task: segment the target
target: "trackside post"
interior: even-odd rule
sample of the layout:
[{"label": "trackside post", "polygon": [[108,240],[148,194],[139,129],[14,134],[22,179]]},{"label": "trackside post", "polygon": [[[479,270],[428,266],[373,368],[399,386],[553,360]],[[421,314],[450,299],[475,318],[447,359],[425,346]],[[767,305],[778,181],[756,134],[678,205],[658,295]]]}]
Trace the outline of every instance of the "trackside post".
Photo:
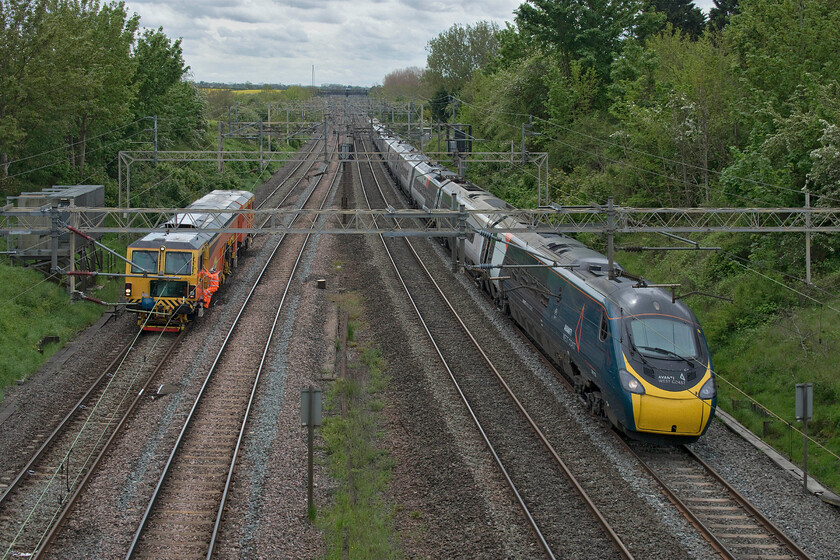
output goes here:
[{"label": "trackside post", "polygon": [[311,518],[314,513],[313,493],[314,481],[313,451],[314,443],[314,426],[321,426],[322,414],[322,399],[321,390],[311,386],[301,390],[301,418],[302,426],[308,427],[308,459],[307,463],[308,475],[307,500],[307,513]]}]

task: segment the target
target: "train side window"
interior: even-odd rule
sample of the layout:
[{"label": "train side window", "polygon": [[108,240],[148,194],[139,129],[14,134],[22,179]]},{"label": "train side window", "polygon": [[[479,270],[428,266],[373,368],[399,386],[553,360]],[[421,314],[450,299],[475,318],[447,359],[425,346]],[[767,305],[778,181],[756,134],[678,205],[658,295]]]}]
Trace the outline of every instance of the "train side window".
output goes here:
[{"label": "train side window", "polygon": [[607,339],[609,332],[609,326],[608,328],[609,323],[605,312],[601,314],[600,330],[599,337],[601,341],[605,341]]}]

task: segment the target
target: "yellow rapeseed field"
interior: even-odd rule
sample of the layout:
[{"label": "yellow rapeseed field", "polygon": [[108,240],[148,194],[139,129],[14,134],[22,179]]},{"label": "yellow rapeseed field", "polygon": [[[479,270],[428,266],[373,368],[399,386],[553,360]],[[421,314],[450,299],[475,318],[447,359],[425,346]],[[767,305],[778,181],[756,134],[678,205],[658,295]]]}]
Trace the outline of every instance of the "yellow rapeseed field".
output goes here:
[{"label": "yellow rapeseed field", "polygon": [[235,94],[253,94],[260,93],[263,89],[257,89],[241,90],[226,88],[202,88],[202,90],[206,92],[225,91],[231,91]]}]

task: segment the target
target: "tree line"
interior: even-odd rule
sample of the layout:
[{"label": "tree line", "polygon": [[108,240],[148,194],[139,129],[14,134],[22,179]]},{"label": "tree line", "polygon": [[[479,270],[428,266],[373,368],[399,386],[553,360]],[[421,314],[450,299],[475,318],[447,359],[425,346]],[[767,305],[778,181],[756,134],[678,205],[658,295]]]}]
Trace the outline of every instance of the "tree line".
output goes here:
[{"label": "tree line", "polygon": [[[489,149],[509,149],[511,140],[519,144],[523,122],[528,123],[527,150],[548,152],[553,170],[549,177],[552,200],[564,203],[603,203],[611,195],[619,203],[638,206],[804,206],[807,191],[815,207],[840,205],[840,76],[837,53],[840,46],[840,2],[815,0],[716,0],[708,18],[689,0],[529,0],[516,9],[514,21],[501,28],[487,22],[454,26],[427,43],[427,67],[414,72],[417,86],[410,94],[427,100],[438,119],[473,123]],[[536,203],[535,179],[523,170],[517,173],[487,175],[486,181],[522,206]],[[829,256],[840,245],[823,235],[817,241],[816,255]],[[383,93],[392,92],[390,74],[383,83]],[[768,236],[759,243],[778,244],[778,239]]]},{"label": "tree line", "polygon": [[0,173],[0,194],[10,195],[29,188],[39,189],[53,184],[106,183],[116,176],[116,154],[120,148],[152,147],[154,122],[147,117],[157,116],[159,150],[194,144],[202,139],[206,128],[204,96],[189,78],[189,67],[184,63],[180,39],[172,40],[160,29],[140,29],[138,15],[129,13],[124,2],[101,3],[97,0],[0,0]]}]

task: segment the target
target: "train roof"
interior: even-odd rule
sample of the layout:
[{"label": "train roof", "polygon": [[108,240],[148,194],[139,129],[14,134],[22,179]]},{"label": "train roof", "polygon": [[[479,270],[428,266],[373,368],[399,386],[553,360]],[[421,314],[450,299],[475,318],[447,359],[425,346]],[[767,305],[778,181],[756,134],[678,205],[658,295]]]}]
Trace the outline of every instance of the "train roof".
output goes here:
[{"label": "train roof", "polygon": [[142,248],[158,248],[165,245],[167,249],[186,250],[199,249],[217,233],[202,230],[207,229],[217,229],[225,227],[236,216],[235,212],[227,213],[201,213],[200,209],[226,209],[237,210],[243,207],[253,199],[253,194],[247,191],[233,190],[214,190],[186,207],[190,212],[178,213],[165,223],[161,230],[150,233],[128,246],[133,249]]},{"label": "train roof", "polygon": [[[577,240],[564,234],[527,232],[514,234],[506,238],[511,242],[539,257],[547,264],[556,263],[561,266],[554,269],[598,301],[608,301],[620,309],[625,316],[648,313],[668,313],[696,323],[696,318],[687,305],[680,301],[672,301],[672,294],[662,288],[646,287],[645,280],[628,276],[617,262],[612,264],[619,274],[610,280],[608,258]],[[454,173],[429,160],[425,155],[415,150],[413,146],[390,133],[384,126],[375,123],[374,128],[393,149],[408,161],[415,162],[419,172],[429,174],[430,178],[447,194],[456,196],[468,210],[486,209],[494,215],[492,222],[486,215],[473,215],[482,229],[491,230],[495,227],[516,228],[525,226],[510,216],[498,217],[498,210],[515,209],[512,205],[476,185],[460,178]]]}]

